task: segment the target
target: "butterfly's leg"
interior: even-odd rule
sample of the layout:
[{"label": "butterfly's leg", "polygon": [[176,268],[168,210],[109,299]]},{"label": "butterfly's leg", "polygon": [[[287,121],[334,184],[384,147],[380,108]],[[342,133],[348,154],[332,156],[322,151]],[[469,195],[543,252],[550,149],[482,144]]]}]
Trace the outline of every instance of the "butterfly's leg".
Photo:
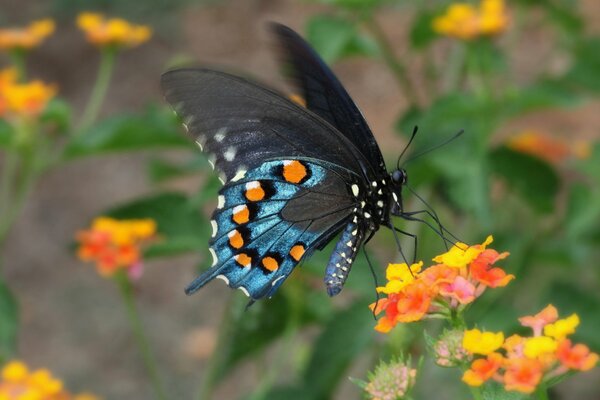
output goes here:
[{"label": "butterfly's leg", "polygon": [[424,210],[422,211],[410,213],[403,213],[399,215],[401,217],[409,221],[415,221],[423,223],[426,225],[436,233],[444,242],[444,243],[448,243],[452,245],[454,247],[455,243],[446,238],[442,230],[442,232],[439,231],[427,221],[423,219],[419,218],[416,218],[412,215],[415,213],[425,212],[428,210]]},{"label": "butterfly's leg", "polygon": [[412,263],[414,264],[416,261],[418,244],[418,240],[417,235],[404,231],[390,224],[390,229],[397,232],[410,237],[413,239],[413,259]]},{"label": "butterfly's leg", "polygon": [[461,242],[461,240],[457,237],[443,225],[441,223],[437,214],[433,213],[429,210],[417,210],[419,211],[408,212],[402,213],[402,217],[408,216],[411,217],[421,214],[426,214],[434,220],[437,224],[439,228],[439,232],[448,234],[456,241]]}]

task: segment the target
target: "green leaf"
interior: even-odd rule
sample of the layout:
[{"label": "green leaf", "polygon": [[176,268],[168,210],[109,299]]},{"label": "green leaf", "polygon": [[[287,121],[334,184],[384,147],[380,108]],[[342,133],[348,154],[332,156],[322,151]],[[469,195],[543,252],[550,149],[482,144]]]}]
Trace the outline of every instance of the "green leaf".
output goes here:
[{"label": "green leaf", "polygon": [[556,80],[544,79],[530,86],[509,91],[504,102],[507,108],[507,115],[519,116],[529,112],[543,109],[573,107],[581,104],[583,100],[576,91],[564,84],[563,80]]},{"label": "green leaf", "polygon": [[14,131],[14,130],[11,125],[6,122],[5,120],[1,119],[0,120],[0,148],[5,148],[9,147],[13,143]]},{"label": "green leaf", "polygon": [[592,231],[597,230],[600,219],[600,190],[597,189],[593,190],[588,186],[580,183],[574,183],[571,187],[569,192],[566,216],[565,220],[568,235],[573,239],[577,239],[581,236]]},{"label": "green leaf", "polygon": [[558,175],[552,167],[544,161],[535,157],[529,155],[514,151],[506,147],[500,147],[490,152],[490,159],[492,172],[504,178],[510,187],[520,194],[537,212],[546,213],[553,211],[560,184]]},{"label": "green leaf", "polygon": [[373,55],[377,53],[377,46],[371,39],[362,35],[353,23],[345,19],[338,17],[319,15],[309,20],[306,28],[308,40],[312,44],[323,59],[328,63],[332,63],[344,57],[355,55]]},{"label": "green leaf", "polygon": [[433,20],[436,16],[436,13],[427,10],[423,10],[415,17],[410,33],[410,42],[413,48],[418,49],[422,49],[428,46],[437,36],[432,27]]},{"label": "green leaf", "polygon": [[190,141],[181,133],[177,119],[170,110],[150,106],[142,115],[123,115],[103,120],[82,134],[74,137],[66,146],[64,157],[68,159],[111,152],[126,151],[154,148],[177,147],[190,147]]},{"label": "green leaf", "polygon": [[188,175],[201,171],[206,170],[208,167],[204,153],[197,151],[195,156],[191,159],[187,160],[183,163],[176,163],[164,159],[156,158],[152,159],[148,164],[148,176],[153,183],[158,183]]},{"label": "green leaf", "polygon": [[484,400],[527,400],[531,398],[530,396],[522,393],[511,391],[509,392],[505,391],[503,387],[499,383],[491,381],[485,384],[481,388],[482,394]]},{"label": "green leaf", "polygon": [[565,77],[566,81],[576,84],[582,89],[596,92],[600,91],[600,75],[598,72],[600,69],[600,53],[597,48],[600,48],[600,37],[592,37],[584,40],[578,41],[574,49],[575,63]]},{"label": "green leaf", "polygon": [[310,387],[316,398],[322,399],[331,397],[340,380],[351,363],[371,342],[375,336],[373,328],[374,324],[373,318],[366,304],[359,302],[352,306],[335,314],[326,326],[314,345],[313,353],[304,373],[304,380],[306,387]]},{"label": "green leaf", "polygon": [[17,301],[4,281],[0,281],[0,363],[3,363],[13,357],[16,351],[17,338],[19,318]]},{"label": "green leaf", "polygon": [[107,211],[104,215],[120,219],[153,218],[156,222],[161,240],[147,249],[146,256],[151,257],[167,256],[192,251],[197,251],[205,247],[210,235],[208,220],[200,213],[196,207],[192,207],[186,195],[175,192],[166,192],[130,202]]}]

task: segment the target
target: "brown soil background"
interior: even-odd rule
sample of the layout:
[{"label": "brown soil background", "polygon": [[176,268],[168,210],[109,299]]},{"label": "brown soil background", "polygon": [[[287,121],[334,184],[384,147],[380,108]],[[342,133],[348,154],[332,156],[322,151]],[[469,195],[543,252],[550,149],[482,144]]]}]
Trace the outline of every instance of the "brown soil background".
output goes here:
[{"label": "brown soil background", "polygon": [[[134,344],[116,288],[113,283],[98,277],[93,268],[78,261],[68,249],[76,231],[104,209],[150,192],[151,188],[146,178],[145,163],[152,153],[136,153],[100,157],[73,162],[46,175],[35,188],[5,248],[6,277],[21,305],[20,357],[33,367],[48,367],[74,391],[90,391],[109,399],[151,399],[151,393]],[[317,5],[293,0],[231,0],[204,6],[188,5],[175,18],[177,26],[160,30],[149,44],[122,54],[103,112],[105,116],[124,110],[138,109],[148,102],[161,100],[157,80],[174,56],[184,54],[204,63],[225,65],[249,72],[275,85],[282,85],[263,22],[273,20],[284,23],[301,32],[308,17],[326,9]],[[192,399],[213,346],[222,308],[230,293],[223,285],[210,285],[192,297],[185,296],[182,289],[194,276],[194,267],[201,254],[150,263],[138,285],[138,303],[173,399]],[[34,54],[31,64],[33,75],[58,84],[62,95],[80,111],[87,98],[97,67],[97,52],[84,42],[70,20],[65,20],[51,40]],[[401,149],[401,141],[392,133],[392,124],[405,104],[388,71],[377,61],[355,58],[337,64],[335,69],[362,110],[383,147]],[[596,112],[599,103],[589,103],[579,109],[550,111],[532,114],[510,124],[506,132],[529,126],[565,135],[574,133],[591,138],[600,136],[600,113]],[[552,40],[543,32],[533,32],[530,41],[523,42],[513,61],[524,82],[533,75],[544,52],[552,49]],[[5,1],[0,3],[5,24],[20,23],[41,15],[48,9],[43,1]],[[261,373],[248,363],[219,389],[217,398],[232,399],[250,391]],[[379,17],[401,56],[406,42],[406,22],[410,17],[401,9],[387,11]],[[591,30],[600,32],[600,1],[586,0],[581,3]],[[344,383],[342,398],[359,398],[358,390],[349,383]],[[176,183],[178,187],[194,188],[197,182],[183,180]],[[419,75],[419,64],[410,61],[411,73]],[[145,22],[142,15],[136,21]]]}]

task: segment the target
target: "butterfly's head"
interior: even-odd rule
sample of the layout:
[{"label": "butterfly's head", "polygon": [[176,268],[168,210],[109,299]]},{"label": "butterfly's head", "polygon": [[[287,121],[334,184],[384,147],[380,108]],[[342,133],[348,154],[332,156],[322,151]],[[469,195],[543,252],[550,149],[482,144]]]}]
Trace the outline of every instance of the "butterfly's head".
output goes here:
[{"label": "butterfly's head", "polygon": [[406,170],[402,168],[401,168],[394,170],[391,174],[391,179],[395,186],[401,187],[407,183],[408,178]]}]

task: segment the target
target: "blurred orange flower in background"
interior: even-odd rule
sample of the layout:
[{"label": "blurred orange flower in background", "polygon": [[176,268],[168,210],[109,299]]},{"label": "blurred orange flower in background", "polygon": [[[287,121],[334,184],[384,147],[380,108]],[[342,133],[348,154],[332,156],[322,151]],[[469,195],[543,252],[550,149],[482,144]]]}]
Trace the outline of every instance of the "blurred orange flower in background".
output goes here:
[{"label": "blurred orange flower in background", "polygon": [[49,36],[55,31],[55,22],[51,19],[42,19],[31,23],[26,27],[17,27],[0,29],[0,49],[7,50],[27,50],[38,46]]},{"label": "blurred orange flower in background", "polygon": [[29,82],[21,83],[17,81],[18,74],[15,68],[9,68],[0,71],[0,117],[8,117],[17,115],[30,116],[37,116],[45,109],[48,103],[55,95],[57,90],[55,86],[46,84],[39,80],[34,80]]},{"label": "blurred orange flower in background", "polygon": [[503,0],[482,0],[478,8],[468,3],[455,3],[450,5],[445,14],[438,17],[433,20],[433,27],[434,31],[440,34],[465,40],[473,39],[482,36],[489,36],[496,35],[503,32],[506,28],[508,24],[508,18]]},{"label": "blurred orange flower in background", "polygon": [[127,270],[130,278],[138,278],[141,274],[142,263],[141,256],[141,246],[146,243],[155,236],[157,227],[155,221],[151,219],[118,220],[106,217],[99,217],[94,220],[90,229],[82,231],[77,234],[77,239],[79,243],[78,255],[81,260],[95,262],[99,273],[104,276],[111,276],[121,269]]},{"label": "blurred orange flower in background", "polygon": [[85,32],[87,40],[92,43],[99,46],[112,46],[119,47],[123,46],[132,47],[137,46],[149,40],[152,34],[152,30],[147,25],[137,25],[120,18],[105,18],[103,14],[88,12],[84,12],[78,15],[76,22],[78,27]]},{"label": "blurred orange flower in background", "polygon": [[14,360],[5,364],[1,371],[0,390],[0,400],[99,400],[99,398],[93,395],[84,393],[77,395],[73,395],[64,389],[63,382],[55,377],[46,369],[31,370],[23,362]]},{"label": "blurred orange flower in background", "polygon": [[589,157],[591,152],[591,147],[588,142],[581,140],[566,140],[550,136],[541,132],[530,130],[526,130],[519,134],[514,136],[507,141],[507,146],[513,150],[532,155],[553,164],[557,164],[562,162],[571,157],[582,159]]}]

